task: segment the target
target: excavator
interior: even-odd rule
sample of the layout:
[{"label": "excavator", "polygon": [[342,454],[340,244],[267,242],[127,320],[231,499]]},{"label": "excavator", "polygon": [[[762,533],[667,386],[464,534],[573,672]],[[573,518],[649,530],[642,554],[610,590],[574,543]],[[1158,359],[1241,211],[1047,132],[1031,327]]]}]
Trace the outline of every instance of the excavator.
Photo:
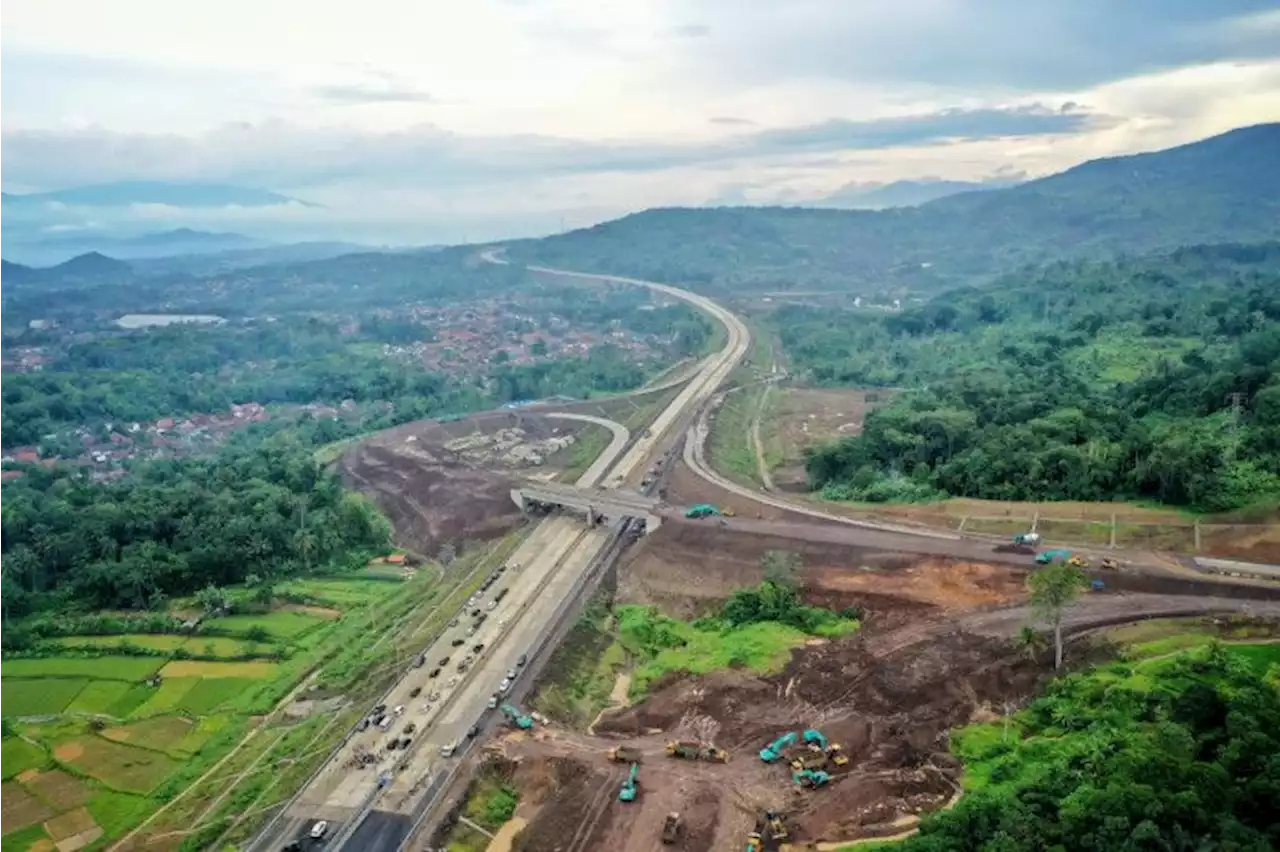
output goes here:
[{"label": "excavator", "polygon": [[623,783],[618,794],[618,800],[622,802],[632,802],[636,799],[638,791],[638,780],[639,763],[632,763],[630,772],[627,778]]},{"label": "excavator", "polygon": [[783,751],[795,743],[798,738],[796,732],[788,732],[761,750],[759,753],[760,758],[767,763],[771,763],[781,756]]},{"label": "excavator", "polygon": [[639,763],[642,759],[642,753],[637,749],[624,746],[620,746],[609,749],[608,758],[611,761],[621,763]]},{"label": "excavator", "polygon": [[823,786],[831,780],[829,774],[821,770],[802,770],[793,773],[793,781],[803,787],[817,788]]},{"label": "excavator", "polygon": [[784,824],[782,816],[776,812],[772,811],[766,811],[764,819],[766,829],[771,839],[779,842],[785,840],[789,837],[789,831]]},{"label": "excavator", "polygon": [[[849,762],[849,758],[843,754],[839,744],[829,742],[827,738],[819,731],[815,729],[807,729],[803,735],[804,742],[813,750],[822,754],[836,766],[846,766]],[[812,768],[807,766],[799,768]]]},{"label": "excavator", "polygon": [[503,714],[518,728],[525,730],[532,728],[534,723],[532,718],[526,715],[521,714],[517,708],[510,704],[503,704],[500,709]]}]

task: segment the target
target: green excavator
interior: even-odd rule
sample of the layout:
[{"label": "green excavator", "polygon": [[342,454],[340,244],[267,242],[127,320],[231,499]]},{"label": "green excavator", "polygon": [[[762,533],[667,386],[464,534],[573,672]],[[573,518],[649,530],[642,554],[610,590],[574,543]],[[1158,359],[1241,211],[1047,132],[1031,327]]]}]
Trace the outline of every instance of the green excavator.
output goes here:
[{"label": "green excavator", "polygon": [[799,785],[803,787],[817,788],[823,786],[829,782],[830,778],[829,774],[821,770],[803,770],[793,773],[793,780]]},{"label": "green excavator", "polygon": [[636,799],[638,791],[638,779],[639,763],[632,763],[630,772],[627,778],[623,783],[618,794],[618,800],[624,802],[632,802]]},{"label": "green excavator", "polygon": [[510,704],[503,704],[500,709],[503,714],[518,728],[525,730],[532,728],[534,723],[532,718],[521,713],[517,708]]},{"label": "green excavator", "polygon": [[759,753],[760,758],[767,763],[771,763],[781,757],[784,750],[794,744],[798,738],[796,732],[788,732],[761,750]]}]

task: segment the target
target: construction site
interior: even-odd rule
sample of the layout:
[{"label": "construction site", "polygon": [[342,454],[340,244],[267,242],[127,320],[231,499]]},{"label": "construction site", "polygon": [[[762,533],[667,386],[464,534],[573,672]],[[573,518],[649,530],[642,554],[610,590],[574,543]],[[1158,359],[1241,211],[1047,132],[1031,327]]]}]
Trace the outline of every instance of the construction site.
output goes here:
[{"label": "construction site", "polygon": [[[407,545],[429,554],[443,545],[493,538],[530,521],[512,498],[522,482],[564,482],[587,424],[558,417],[608,418],[623,462],[603,485],[644,495],[663,522],[629,538],[605,566],[591,602],[597,640],[578,644],[562,633],[544,668],[537,665],[466,759],[457,794],[435,800],[428,828],[397,848],[587,852],[596,850],[825,849],[910,833],[921,815],[946,807],[962,794],[963,767],[950,748],[951,732],[967,723],[1002,719],[1029,701],[1052,675],[1052,664],[1018,640],[1038,620],[1028,601],[1027,578],[1039,565],[1061,561],[1084,568],[1088,588],[1062,622],[1071,667],[1115,657],[1107,630],[1142,620],[1195,619],[1202,632],[1245,621],[1270,637],[1280,621],[1280,586],[1227,563],[1216,575],[1186,552],[1094,538],[1073,551],[1040,538],[1036,514],[1017,534],[937,526],[908,517],[870,519],[729,480],[708,465],[704,451],[717,386],[744,350],[745,330],[728,314],[731,357],[697,367],[697,395],[678,391],[680,379],[627,399],[535,406],[448,423],[414,424],[387,432],[354,448],[340,463],[344,478],[379,501]],[[788,582],[806,606],[856,620],[850,630],[792,640],[777,665],[753,666],[731,657],[723,664],[668,668],[636,687],[637,663],[620,643],[616,612],[641,608],[679,630],[718,613],[730,597],[765,581],[769,553],[787,553],[796,567]],[[797,445],[814,433],[845,433],[859,426],[865,401],[823,398],[791,412],[802,421],[783,437]],[[520,802],[497,836],[465,817],[466,791],[494,777]],[[572,691],[583,668],[593,671],[591,712],[554,713],[539,699],[549,690]],[[667,422],[648,419],[655,406],[636,401],[646,393],[671,401]],[[822,406],[837,408],[828,418],[816,416]],[[461,846],[454,831],[473,832]]]}]

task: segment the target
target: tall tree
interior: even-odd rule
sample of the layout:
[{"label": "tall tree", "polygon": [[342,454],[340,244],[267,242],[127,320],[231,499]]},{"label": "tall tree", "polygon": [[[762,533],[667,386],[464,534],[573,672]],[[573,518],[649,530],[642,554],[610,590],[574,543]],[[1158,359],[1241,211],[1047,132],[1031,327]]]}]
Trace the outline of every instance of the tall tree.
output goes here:
[{"label": "tall tree", "polygon": [[1053,631],[1054,643],[1054,668],[1060,670],[1063,658],[1062,643],[1062,622],[1065,611],[1078,597],[1085,585],[1087,577],[1079,568],[1062,563],[1038,568],[1028,579],[1032,608],[1038,617],[1049,623]]}]

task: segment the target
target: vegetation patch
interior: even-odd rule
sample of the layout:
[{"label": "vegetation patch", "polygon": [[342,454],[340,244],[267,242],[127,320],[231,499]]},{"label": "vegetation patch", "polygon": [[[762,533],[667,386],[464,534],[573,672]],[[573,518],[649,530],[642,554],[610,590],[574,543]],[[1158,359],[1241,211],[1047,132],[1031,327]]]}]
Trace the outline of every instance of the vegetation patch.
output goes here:
[{"label": "vegetation patch", "polygon": [[170,750],[182,756],[190,757],[199,752],[204,745],[214,736],[227,728],[231,720],[225,716],[210,716],[201,719],[192,727],[188,731],[185,737]]},{"label": "vegetation patch", "polygon": [[[463,813],[466,819],[492,833],[513,817],[519,801],[517,791],[508,784],[506,779],[493,773],[485,773],[475,780],[469,790]],[[490,838],[463,823],[457,823],[448,835],[445,848],[450,852],[485,852],[489,845]]]},{"label": "vegetation patch", "polygon": [[91,735],[85,735],[59,744],[54,751],[54,757],[72,766],[79,772],[119,790],[144,794],[148,793],[180,766],[179,762],[162,753],[134,747]]},{"label": "vegetation patch", "polygon": [[84,808],[78,808],[56,816],[46,821],[44,826],[49,835],[56,843],[94,830],[98,827],[89,811]]},{"label": "vegetation patch", "polygon": [[234,678],[261,679],[273,677],[279,668],[277,663],[255,661],[243,662],[225,662],[177,660],[167,663],[160,671],[165,678]]},{"label": "vegetation patch", "polygon": [[923,819],[920,832],[897,847],[908,852],[988,848],[1016,851],[1052,848],[1066,850],[1178,847],[1181,838],[1194,837],[1205,848],[1267,849],[1275,846],[1273,765],[1280,759],[1280,692],[1273,686],[1280,669],[1273,664],[1266,675],[1223,644],[1216,644],[1136,664],[1114,663],[1052,681],[1043,697],[1005,722],[970,726],[952,734],[952,747],[964,761],[966,794],[954,808]]},{"label": "vegetation patch", "polygon": [[626,652],[617,639],[615,618],[604,600],[595,599],[584,611],[565,640],[557,647],[539,681],[538,691],[532,702],[533,707],[556,721],[582,728],[586,726],[606,707],[618,672],[627,665]]},{"label": "vegetation patch", "polygon": [[231,659],[239,659],[249,657],[263,657],[279,653],[279,648],[274,645],[227,637],[215,636],[194,636],[185,640],[181,647],[183,651],[193,655]]},{"label": "vegetation patch", "polygon": [[7,781],[0,785],[0,825],[5,834],[42,822],[52,815],[53,811],[18,783]]},{"label": "vegetation patch", "polygon": [[171,652],[183,646],[188,640],[185,636],[158,634],[120,634],[122,635],[62,636],[49,640],[52,644],[75,649],[94,649],[128,647],[133,647],[165,652]]},{"label": "vegetation patch", "polygon": [[87,807],[97,824],[102,827],[107,836],[116,836],[136,824],[142,817],[144,813],[154,807],[153,803],[145,798],[112,790],[100,790],[94,794],[88,803]]},{"label": "vegetation patch", "polygon": [[53,715],[62,712],[85,686],[87,681],[81,678],[12,678],[5,675],[0,700],[0,711],[5,717]]},{"label": "vegetation patch", "polygon": [[11,828],[6,811],[4,819],[3,839],[0,843],[0,849],[4,852],[28,852],[28,850],[39,850],[39,852],[51,852],[55,848],[52,841],[39,822],[20,829],[15,823]]},{"label": "vegetation patch", "polygon": [[149,699],[136,710],[133,715],[143,717],[159,715],[171,712],[175,709],[189,690],[199,681],[195,678],[183,678],[173,677],[163,679],[159,687],[150,689],[152,693]]},{"label": "vegetation patch", "polygon": [[17,736],[10,736],[4,738],[0,746],[0,765],[3,771],[3,778],[6,780],[28,770],[43,767],[48,763],[48,755],[40,747]]},{"label": "vegetation patch", "polygon": [[105,713],[116,718],[125,718],[133,714],[155,695],[156,689],[144,684],[132,684],[127,692],[106,709]]},{"label": "vegetation patch", "polygon": [[163,660],[144,657],[110,656],[89,658],[57,657],[8,659],[0,663],[0,673],[6,679],[13,677],[39,678],[62,677],[77,677],[102,680],[144,681],[164,664]]}]

